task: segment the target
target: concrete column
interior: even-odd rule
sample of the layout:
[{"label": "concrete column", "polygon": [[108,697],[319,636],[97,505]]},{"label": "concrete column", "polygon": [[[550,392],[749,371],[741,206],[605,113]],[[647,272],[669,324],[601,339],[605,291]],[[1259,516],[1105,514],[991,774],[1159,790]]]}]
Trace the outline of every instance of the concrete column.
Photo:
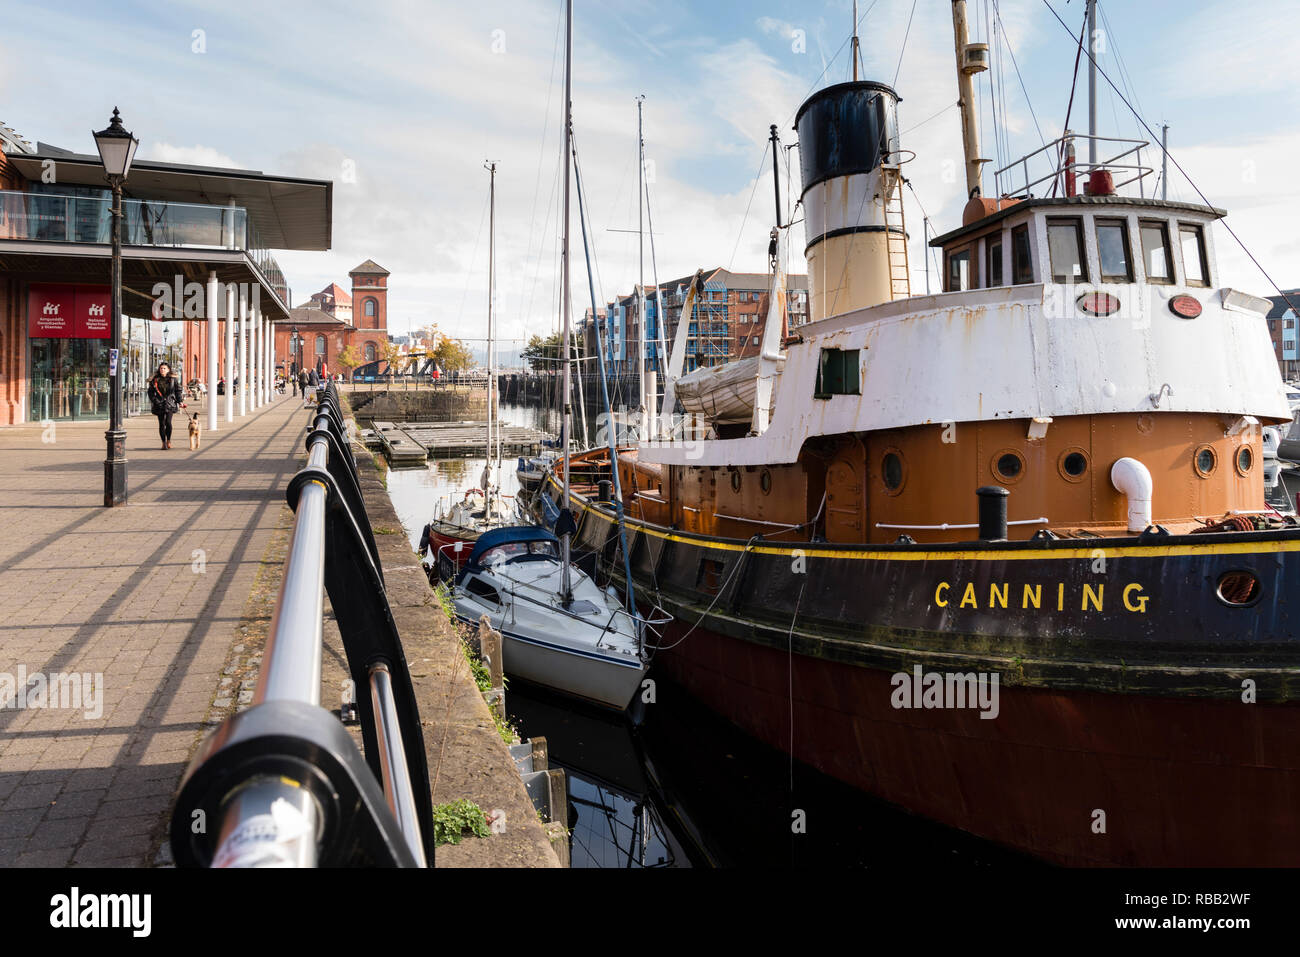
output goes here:
[{"label": "concrete column", "polygon": [[248,299],[246,291],[241,287],[239,298],[239,354],[238,368],[239,390],[239,413],[242,418],[248,411],[249,378],[248,373],[248,348],[249,344],[248,327]]},{"label": "concrete column", "polygon": [[249,361],[250,366],[249,375],[250,388],[249,393],[249,407],[251,412],[260,406],[260,332],[259,309],[258,302],[255,300],[250,303],[249,318],[249,334],[250,338]]},{"label": "concrete column", "polygon": [[255,301],[251,304],[250,315],[250,335],[252,342],[250,349],[250,409],[255,409],[261,407],[261,365],[260,305]]},{"label": "concrete column", "polygon": [[216,384],[218,376],[218,327],[219,301],[218,297],[219,283],[215,272],[210,272],[207,286],[206,309],[206,324],[207,359],[205,375],[207,391],[207,427],[209,431],[216,431],[218,422]]},{"label": "concrete column", "polygon": [[267,365],[268,373],[268,401],[273,401],[275,397],[275,371],[276,363],[275,340],[275,327],[272,321],[268,319],[266,325],[268,346],[267,353],[268,361]]},{"label": "concrete column", "polygon": [[234,323],[236,311],[236,292],[234,284],[228,284],[226,288],[226,305],[224,327],[224,334],[225,354],[223,366],[226,386],[225,393],[225,418],[227,423],[233,422],[233,404],[234,398],[232,388],[234,372]]}]

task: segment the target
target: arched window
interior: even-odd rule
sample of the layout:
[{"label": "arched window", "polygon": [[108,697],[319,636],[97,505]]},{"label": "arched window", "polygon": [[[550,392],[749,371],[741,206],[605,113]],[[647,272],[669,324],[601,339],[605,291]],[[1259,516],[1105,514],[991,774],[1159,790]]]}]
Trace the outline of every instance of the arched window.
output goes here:
[{"label": "arched window", "polygon": [[322,360],[322,361],[326,359],[326,336],[322,335],[317,335],[315,341],[315,353],[318,359]]},{"label": "arched window", "polygon": [[364,311],[364,316],[368,318],[373,319],[377,317],[377,300],[371,297],[364,299],[363,307]]},{"label": "arched window", "polygon": [[364,348],[364,358],[366,363],[377,361],[377,353],[376,344],[373,342],[366,342]]}]

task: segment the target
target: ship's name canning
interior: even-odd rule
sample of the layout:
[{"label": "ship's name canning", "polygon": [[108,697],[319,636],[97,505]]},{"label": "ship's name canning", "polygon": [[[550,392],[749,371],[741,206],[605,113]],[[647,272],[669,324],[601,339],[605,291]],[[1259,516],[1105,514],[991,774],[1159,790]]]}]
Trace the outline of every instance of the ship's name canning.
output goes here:
[{"label": "ship's name canning", "polygon": [[[1068,589],[1065,582],[1057,582],[1053,593],[1049,584],[1044,605],[1044,584],[1022,584],[1019,596],[1010,582],[989,583],[986,601],[981,602],[981,594],[973,582],[962,586],[941,580],[934,590],[934,604],[942,609],[952,605],[959,609],[1010,610],[1018,596],[1020,609],[1051,610],[1053,597],[1056,611],[1074,610],[1076,606],[1082,611],[1104,611],[1107,598],[1106,583],[1084,584],[1080,590]],[[1141,583],[1132,582],[1125,585],[1120,594],[1120,600],[1125,611],[1132,613],[1146,613],[1149,596]]]}]

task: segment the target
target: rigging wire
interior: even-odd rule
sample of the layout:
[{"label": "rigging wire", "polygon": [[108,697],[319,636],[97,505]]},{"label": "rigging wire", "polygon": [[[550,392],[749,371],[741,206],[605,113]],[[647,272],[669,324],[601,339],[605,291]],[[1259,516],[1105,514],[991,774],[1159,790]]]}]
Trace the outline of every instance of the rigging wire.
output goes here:
[{"label": "rigging wire", "polygon": [[744,235],[744,231],[755,194],[761,178],[763,167],[766,161],[766,156],[770,143],[765,142],[763,153],[754,177],[753,186],[751,193],[733,251],[732,255],[727,268],[731,270],[740,245]]},{"label": "rigging wire", "polygon": [[891,86],[896,86],[897,80],[900,72],[913,18],[917,4],[917,0],[913,1],[900,51],[899,57],[894,76]]},{"label": "rigging wire", "polygon": [[[1225,219],[1220,219],[1219,222],[1269,283],[1292,309],[1300,310],[1291,300]],[[1157,139],[1154,131],[1122,93],[1089,51],[1089,55],[1097,70],[1153,140]],[[1172,154],[1166,151],[1164,155],[1184,178],[1206,206],[1214,207],[1209,199]],[[1073,36],[1073,33],[1048,0],[1043,0],[1044,4],[1063,28]]]},{"label": "rigging wire", "polygon": [[[1084,38],[1087,28],[1087,11],[1085,5],[1085,13],[1078,40],[1070,94],[1067,104],[1065,119],[1062,128],[1062,135],[1069,129],[1070,117],[1077,87],[1079,67],[1084,46]],[[1058,187],[1059,177],[1054,178],[1050,195],[1054,197]],[[1072,38],[1074,31],[1070,31]]]},{"label": "rigging wire", "polygon": [[1037,132],[1040,138],[1041,145],[1046,146],[1046,140],[1039,125],[1038,120],[1014,55],[1014,51],[1001,18],[998,0],[993,0],[993,11],[1001,29],[1001,33],[1011,60]]},{"label": "rigging wire", "polygon": [[[548,134],[552,100],[555,86],[555,73],[560,47],[561,27],[563,23],[564,0],[561,0],[558,11],[550,77],[548,81],[548,90],[546,107],[544,113],[544,123],[542,140],[539,149],[532,206],[528,230],[528,243],[525,262],[531,261],[533,257],[533,243],[535,216],[540,190],[541,174],[544,162],[545,148]],[[519,299],[523,300],[523,286],[526,281],[526,271],[520,270],[519,280],[520,284]],[[527,317],[531,314],[531,299],[530,310],[523,318],[526,332]],[[539,241],[538,255],[540,259],[541,250]]]},{"label": "rigging wire", "polygon": [[463,319],[465,302],[467,298],[468,290],[473,273],[473,268],[477,258],[477,250],[480,243],[483,226],[486,219],[489,199],[485,198],[472,255],[466,271],[466,279],[457,318],[457,326]]}]

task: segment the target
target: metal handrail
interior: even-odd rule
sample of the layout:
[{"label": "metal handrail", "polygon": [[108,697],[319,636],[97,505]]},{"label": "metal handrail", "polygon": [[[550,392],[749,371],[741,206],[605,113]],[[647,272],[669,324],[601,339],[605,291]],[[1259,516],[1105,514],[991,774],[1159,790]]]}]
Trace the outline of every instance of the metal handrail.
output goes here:
[{"label": "metal handrail", "polygon": [[[996,196],[1029,194],[1032,189],[1042,183],[1055,180],[1071,170],[1083,175],[1094,169],[1135,170],[1137,174],[1114,185],[1116,189],[1142,179],[1154,172],[1154,168],[1142,164],[1141,150],[1151,144],[1146,140],[1097,136],[1080,133],[1067,133],[995,171],[994,175]],[[1092,141],[1099,143],[1134,144],[1109,158],[1092,163],[1084,160],[1067,161],[1065,146],[1075,140]],[[1047,174],[1031,181],[1028,166],[1031,159],[1053,150],[1053,155],[1047,157],[1051,167]],[[1003,189],[1003,175],[1017,168],[1022,171],[1024,183],[1010,183],[1007,189]],[[1122,164],[1118,162],[1131,155],[1135,157],[1136,163]]]},{"label": "metal handrail", "polygon": [[[229,718],[204,742],[186,774],[172,819],[172,845],[178,863],[221,867],[308,866],[359,863],[425,866],[432,855],[431,796],[421,728],[409,672],[384,591],[382,570],[360,494],[358,475],[334,383],[319,386],[307,443],[308,463],[289,483],[288,497],[296,516],[262,666],[251,707]],[[320,707],[325,595],[330,595],[356,693],[368,700],[369,708],[359,708],[365,758],[337,718]],[[210,813],[219,819],[214,843],[186,829],[186,823]]]}]

